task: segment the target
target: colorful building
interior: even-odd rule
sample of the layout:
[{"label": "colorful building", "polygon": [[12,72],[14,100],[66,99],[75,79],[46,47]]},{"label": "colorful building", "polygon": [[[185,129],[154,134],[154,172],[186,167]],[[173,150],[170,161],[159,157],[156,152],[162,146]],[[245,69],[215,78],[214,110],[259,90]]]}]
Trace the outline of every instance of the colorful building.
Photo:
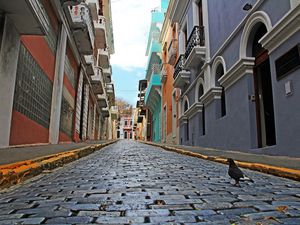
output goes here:
[{"label": "colorful building", "polygon": [[[0,147],[30,144],[47,143],[56,144],[60,142],[82,141],[88,139],[96,140],[102,137],[109,138],[109,131],[105,128],[110,119],[110,115],[106,108],[114,104],[114,90],[108,85],[111,81],[111,71],[109,66],[109,56],[113,51],[113,39],[110,6],[110,1],[89,0],[85,1],[57,0],[50,1],[42,0],[24,0],[12,5],[10,1],[0,1],[1,16],[0,20],[1,24],[0,69],[0,81],[2,85],[0,91],[0,99],[2,103],[0,110]],[[101,51],[105,46],[106,52]]]},{"label": "colorful building", "polygon": [[[175,64],[178,58],[178,23],[171,23],[170,18],[170,10],[172,7],[170,6],[167,11],[163,25],[160,35],[160,42],[163,46],[161,55],[162,59],[161,70],[162,96],[162,142],[174,144],[178,144],[179,140],[179,126],[177,114],[179,106],[180,89],[176,88],[173,88],[174,79],[173,78]],[[174,3],[171,0],[170,4]]]},{"label": "colorful building", "polygon": [[300,156],[298,149],[300,143],[299,134],[300,130],[299,103],[299,93],[297,89],[299,83],[300,53],[299,49],[300,31],[298,23],[300,16],[300,5],[298,0],[282,1],[265,0],[259,1],[248,1],[246,7],[245,2],[232,0],[220,0],[216,1],[202,0],[192,0],[186,1],[172,0],[169,7],[170,15],[169,14],[170,24],[179,23],[178,43],[179,47],[179,54],[174,73],[174,87],[181,89],[179,117],[180,129],[180,144],[228,149],[267,154],[278,155]]},{"label": "colorful building", "polygon": [[147,80],[145,79],[139,81],[139,90],[138,99],[136,106],[136,114],[135,119],[136,127],[135,132],[136,136],[135,136],[137,140],[142,140],[146,141],[151,139],[150,123],[149,126],[149,132],[147,132],[147,114],[149,113],[148,110],[145,105],[145,96],[147,88]]},{"label": "colorful building", "polygon": [[125,116],[121,116],[118,124],[117,137],[119,139],[134,139],[133,127],[133,123],[132,116],[130,115],[123,115]]},{"label": "colorful building", "polygon": [[168,0],[161,0],[161,10],[154,9],[151,13],[152,16],[146,53],[146,56],[148,56],[148,63],[146,73],[146,78],[148,83],[146,92],[145,97],[145,104],[149,110],[147,119],[150,123],[151,131],[150,140],[156,142],[161,142],[161,107],[162,103],[161,84],[161,64],[162,62],[161,57],[161,53],[162,47],[159,41],[160,32],[162,24],[164,19],[164,15],[167,9],[168,4]]}]

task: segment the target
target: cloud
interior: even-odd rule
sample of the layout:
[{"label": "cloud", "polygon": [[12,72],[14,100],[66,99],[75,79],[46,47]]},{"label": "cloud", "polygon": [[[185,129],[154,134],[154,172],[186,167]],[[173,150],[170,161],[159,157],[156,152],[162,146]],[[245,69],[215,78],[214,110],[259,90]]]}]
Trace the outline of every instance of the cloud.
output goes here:
[{"label": "cloud", "polygon": [[133,70],[137,68],[145,68],[147,62],[147,58],[145,55],[148,36],[149,29],[151,20],[151,10],[159,6],[161,2],[158,0],[116,0],[112,2],[112,16],[114,35],[115,50],[115,54],[111,56],[111,62],[113,66],[116,65],[123,68],[125,70],[129,71]]}]

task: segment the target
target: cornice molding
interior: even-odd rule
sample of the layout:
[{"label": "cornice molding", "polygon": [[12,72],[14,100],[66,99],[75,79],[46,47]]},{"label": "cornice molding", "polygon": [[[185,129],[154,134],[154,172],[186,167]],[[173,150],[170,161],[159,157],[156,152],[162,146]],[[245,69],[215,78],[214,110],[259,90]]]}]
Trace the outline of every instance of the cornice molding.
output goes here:
[{"label": "cornice molding", "polygon": [[221,86],[223,86],[226,91],[229,87],[230,87],[240,79],[246,74],[249,73],[253,73],[253,67],[255,64],[255,58],[251,57],[246,57],[248,58],[241,58],[236,64],[232,66],[228,72],[221,77],[218,81],[219,82]]},{"label": "cornice molding", "polygon": [[197,102],[193,104],[185,113],[185,114],[189,119],[194,117],[198,112],[202,112],[203,108],[203,104],[199,102]]},{"label": "cornice molding", "polygon": [[213,87],[209,89],[204,95],[200,97],[200,101],[205,105],[209,105],[214,99],[221,99],[222,89],[221,87]]},{"label": "cornice molding", "polygon": [[179,118],[179,122],[182,123],[187,123],[187,120],[188,118],[185,114],[183,115]]},{"label": "cornice molding", "polygon": [[264,48],[268,49],[269,53],[270,54],[282,44],[288,40],[291,36],[300,30],[300,5],[299,5],[292,9],[275,25],[260,41],[260,42]]}]

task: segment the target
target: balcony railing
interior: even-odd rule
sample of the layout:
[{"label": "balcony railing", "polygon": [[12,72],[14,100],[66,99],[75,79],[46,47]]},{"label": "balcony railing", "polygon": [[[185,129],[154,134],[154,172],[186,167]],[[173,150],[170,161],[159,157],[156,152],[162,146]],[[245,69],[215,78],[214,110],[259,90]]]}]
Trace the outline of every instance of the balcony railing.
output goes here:
[{"label": "balcony railing", "polygon": [[199,27],[200,26],[194,26],[193,30],[188,40],[186,48],[185,58],[189,58],[188,57],[195,46],[204,46],[205,44],[204,28],[203,26]]},{"label": "balcony railing", "polygon": [[172,39],[172,40],[169,46],[168,51],[168,63],[172,65],[174,65],[176,59],[178,48],[178,40],[176,39]]},{"label": "balcony railing", "polygon": [[185,57],[183,53],[182,55],[180,55],[176,64],[174,68],[174,72],[173,79],[174,77],[174,81],[178,75],[184,68]]}]

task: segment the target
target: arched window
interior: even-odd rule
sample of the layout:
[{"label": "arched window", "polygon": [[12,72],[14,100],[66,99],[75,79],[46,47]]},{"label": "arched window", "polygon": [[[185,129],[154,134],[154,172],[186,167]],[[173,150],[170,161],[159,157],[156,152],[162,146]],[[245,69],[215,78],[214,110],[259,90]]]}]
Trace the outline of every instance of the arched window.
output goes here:
[{"label": "arched window", "polygon": [[204,88],[202,84],[200,84],[198,88],[198,98],[199,100],[202,95],[203,97],[204,92]]},{"label": "arched window", "polygon": [[221,99],[220,114],[219,112],[220,117],[224,117],[226,114],[226,107],[225,96],[225,92],[224,87],[220,85],[218,81],[224,74],[224,68],[222,64],[220,63],[217,67],[215,77],[216,87],[220,87],[222,88]]},{"label": "arched window", "polygon": [[[189,108],[189,103],[188,98],[189,97],[185,96],[183,108],[184,110],[184,114]],[[186,141],[189,141],[189,120],[187,117],[187,122],[185,128],[186,128],[185,131],[186,136],[184,137],[186,137]]]},{"label": "arched window", "polygon": [[185,101],[184,106],[184,111],[185,113],[188,109],[188,103],[189,102]]}]

